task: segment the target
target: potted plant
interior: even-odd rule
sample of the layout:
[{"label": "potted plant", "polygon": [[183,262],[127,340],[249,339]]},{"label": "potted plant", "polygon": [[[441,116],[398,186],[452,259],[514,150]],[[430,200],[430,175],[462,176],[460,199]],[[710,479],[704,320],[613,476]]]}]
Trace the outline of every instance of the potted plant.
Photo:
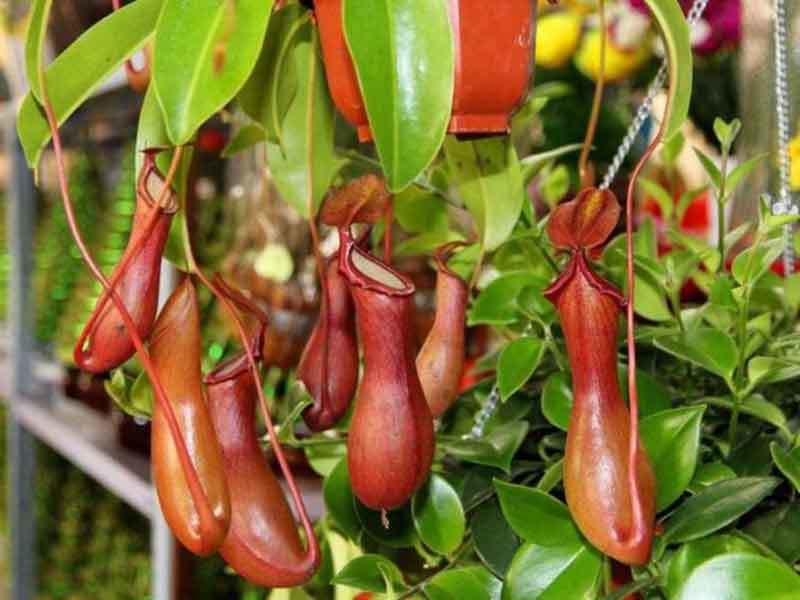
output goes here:
[{"label": "potted plant", "polygon": [[[800,344],[796,333],[800,296],[798,276],[781,277],[770,269],[785,250],[783,228],[798,217],[773,215],[762,202],[757,220],[733,228],[721,217],[719,240],[711,243],[669,229],[670,250],[659,255],[659,235],[651,217],[635,225],[638,174],[663,141],[673,140],[688,114],[692,68],[688,28],[677,0],[649,0],[670,66],[670,84],[659,130],[631,173],[625,197],[594,187],[590,156],[603,90],[599,84],[581,160],[572,164],[573,145],[520,156],[515,136],[467,139],[448,136],[458,85],[456,31],[445,3],[430,0],[414,3],[345,0],[342,21],[359,86],[326,72],[324,35],[298,3],[246,2],[209,5],[175,0],[135,0],[98,23],[46,68],[40,53],[50,3],[35,1],[27,52],[32,88],[20,109],[19,132],[33,166],[52,135],[59,167],[64,166],[58,127],[105,76],[152,37],[152,80],[142,107],[137,150],[167,149],[159,161],[143,160],[138,191],[191,214],[183,182],[197,128],[227,105],[236,130],[226,154],[264,143],[271,181],[291,209],[308,220],[323,307],[297,374],[271,373],[262,386],[263,341],[269,322],[248,294],[200,267],[194,257],[190,219],[176,219],[170,238],[184,249],[186,277],[153,325],[150,336],[128,316],[129,295],[116,294],[117,281],[136,281],[127,263],[102,283],[152,387],[154,429],[156,480],[168,520],[184,543],[202,555],[220,551],[234,569],[260,585],[303,588],[271,595],[413,598],[642,598],[743,600],[800,596],[796,493],[800,490],[796,389],[800,373]],[[412,338],[415,284],[400,268],[402,256],[425,256],[437,275],[437,316],[420,354]],[[719,120],[714,128],[722,165],[698,154],[721,209],[758,159],[731,166],[739,123]],[[202,364],[197,288],[210,290],[238,332],[228,355],[214,365]],[[336,133],[334,107],[326,77],[361,93],[377,151],[372,154]],[[300,450],[321,478],[326,514],[314,527],[282,449]],[[535,89],[512,126],[532,137],[547,105],[586,97],[553,85]],[[462,326],[491,328],[488,352],[468,367]],[[261,452],[260,441],[272,448],[291,498],[284,497]],[[690,278],[707,293],[691,301],[680,296]],[[139,230],[129,254],[155,243]],[[374,51],[398,39],[409,41],[392,55]],[[265,437],[252,426],[254,406],[264,420]],[[557,186],[549,180],[559,164],[567,174]],[[60,177],[69,216],[67,178]],[[457,382],[448,369],[467,371]],[[211,387],[213,406],[202,402]]]}]

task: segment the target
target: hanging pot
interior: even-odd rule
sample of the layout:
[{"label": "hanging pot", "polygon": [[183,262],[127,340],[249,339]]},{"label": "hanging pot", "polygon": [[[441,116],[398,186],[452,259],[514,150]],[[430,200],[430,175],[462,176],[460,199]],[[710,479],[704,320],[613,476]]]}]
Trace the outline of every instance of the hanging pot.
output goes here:
[{"label": "hanging pot", "polygon": [[[500,2],[487,2],[483,0],[448,0],[450,17],[455,35],[455,81],[452,113],[448,132],[461,135],[504,134],[509,132],[511,114],[526,96],[532,71],[535,10],[535,3],[530,0],[504,0]],[[356,128],[360,142],[370,141],[372,137],[355,69],[345,39],[342,22],[342,0],[315,0],[314,9],[319,28],[326,74],[331,95],[338,111]]]}]

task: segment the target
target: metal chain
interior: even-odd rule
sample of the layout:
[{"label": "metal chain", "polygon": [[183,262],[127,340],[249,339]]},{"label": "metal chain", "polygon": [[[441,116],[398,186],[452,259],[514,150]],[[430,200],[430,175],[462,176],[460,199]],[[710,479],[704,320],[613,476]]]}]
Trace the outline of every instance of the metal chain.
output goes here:
[{"label": "metal chain", "polygon": [[474,424],[470,432],[462,437],[466,439],[479,439],[483,437],[486,424],[496,411],[499,405],[500,395],[497,383],[495,383],[483,406],[476,414],[474,418]]},{"label": "metal chain", "polygon": [[[618,173],[637,138],[641,129],[650,115],[655,98],[661,91],[667,79],[669,68],[667,59],[665,59],[654,79],[649,86],[648,91],[616,153],[600,185],[600,189],[608,189]],[[696,24],[703,14],[710,0],[695,0],[686,17],[690,27]]]},{"label": "metal chain", "polygon": [[[797,208],[793,204],[790,188],[790,156],[789,152],[790,134],[790,96],[788,70],[788,21],[785,0],[774,0],[774,44],[775,66],[775,93],[779,155],[780,187],[778,198],[772,205],[772,212],[777,215],[797,214]],[[788,223],[784,228],[784,250],[783,259],[785,276],[791,275],[794,271],[793,227]]]}]

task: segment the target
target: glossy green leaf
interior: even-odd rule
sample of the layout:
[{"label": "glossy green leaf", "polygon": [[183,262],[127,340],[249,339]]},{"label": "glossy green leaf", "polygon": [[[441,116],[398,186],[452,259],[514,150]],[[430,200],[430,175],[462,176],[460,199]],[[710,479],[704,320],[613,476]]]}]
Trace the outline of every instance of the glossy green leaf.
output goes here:
[{"label": "glossy green leaf", "polygon": [[414,524],[409,504],[395,510],[389,511],[384,515],[377,511],[371,510],[356,499],[355,506],[357,516],[366,533],[375,540],[392,548],[408,548],[413,546],[417,540]]},{"label": "glossy green leaf", "polygon": [[457,493],[449,482],[438,474],[432,474],[427,484],[415,494],[412,504],[412,514],[417,533],[424,543],[436,552],[447,555],[456,550],[461,543],[466,529],[466,521],[463,507]]},{"label": "glossy green leaf", "polygon": [[297,63],[294,59],[293,48],[298,43],[302,29],[310,17],[310,13],[300,4],[291,4],[277,11],[270,20],[264,44],[257,62],[249,78],[237,96],[238,101],[243,110],[253,121],[260,123],[269,141],[283,147],[282,129],[284,120],[298,89]]},{"label": "glossy green leaf", "polygon": [[562,458],[548,467],[538,482],[536,487],[543,492],[548,493],[559,483],[563,480],[563,467],[564,459]]},{"label": "glossy green leaf", "polygon": [[768,384],[800,378],[800,366],[795,362],[779,358],[759,356],[751,359],[748,363],[748,378],[751,384]]},{"label": "glossy green leaf", "polygon": [[400,569],[390,560],[383,556],[375,554],[366,554],[352,560],[339,571],[331,582],[335,584],[342,585],[365,591],[380,593],[385,593],[387,589],[385,578],[389,579],[395,592],[404,590],[406,586]]},{"label": "glossy green leaf", "polygon": [[361,525],[355,510],[354,500],[347,465],[346,459],[342,459],[324,480],[323,489],[323,495],[327,511],[336,526],[351,539],[357,539],[361,531]]},{"label": "glossy green leaf", "polygon": [[697,157],[715,189],[719,190],[722,179],[722,173],[715,163],[711,158],[698,148],[694,148],[694,151]]},{"label": "glossy green leaf", "polygon": [[512,484],[499,480],[495,480],[495,485],[502,510],[509,524],[516,534],[526,541],[535,543],[541,546],[560,546],[578,543],[580,536],[570,516],[567,506],[555,498],[535,488]]},{"label": "glossy green leaf", "polygon": [[773,263],[778,259],[783,251],[783,239],[773,239],[751,247],[738,254],[734,260],[731,271],[737,282],[742,285],[751,285],[756,283],[764,274],[768,272]]},{"label": "glossy green leaf", "polygon": [[183,145],[190,141],[199,127],[232,99],[245,83],[257,61],[264,40],[274,0],[240,0],[236,2],[213,0],[165,0],[156,33],[153,67],[153,80],[164,115],[169,136],[174,145]]},{"label": "glossy green leaf", "polygon": [[507,273],[494,280],[482,291],[472,305],[468,313],[468,325],[472,326],[481,324],[496,325],[504,325],[513,323],[520,317],[517,298],[524,288],[533,287],[543,290],[548,286],[549,281],[533,273],[525,271]]},{"label": "glossy green leaf", "polygon": [[334,110],[324,75],[317,31],[309,22],[305,22],[296,35],[297,39],[291,50],[296,66],[298,85],[297,91],[284,119],[282,133],[283,146],[267,143],[268,163],[277,188],[283,198],[300,214],[307,217],[310,203],[315,214],[334,177],[343,164],[336,156],[334,148]]},{"label": "glossy green leaf", "polygon": [[525,336],[510,342],[502,351],[498,360],[497,369],[498,386],[501,398],[504,402],[520,389],[530,378],[538,367],[544,354],[545,346],[541,339]]},{"label": "glossy green leaf", "polygon": [[507,574],[503,589],[502,600],[561,600],[590,598],[598,583],[602,567],[602,556],[592,548],[580,542],[567,545],[546,547],[528,543],[519,549]]},{"label": "glossy green leaf", "polygon": [[446,4],[438,0],[375,0],[368,2],[357,0],[344,0],[342,8],[345,37],[354,63],[376,147],[390,189],[396,192],[406,187],[431,163],[441,147],[450,118],[454,85],[454,42]]},{"label": "glossy green leaf", "polygon": [[305,453],[310,465],[315,472],[323,477],[327,477],[346,455],[346,444],[324,444],[320,445],[310,446],[305,449]]},{"label": "glossy green leaf", "polygon": [[704,489],[694,496],[683,502],[674,512],[666,523],[663,538],[663,543],[673,543],[686,542],[705,536],[726,526],[751,510],[774,490],[781,480],[768,477],[743,477],[723,481]]},{"label": "glossy green leaf", "polygon": [[773,460],[783,475],[790,481],[797,491],[800,491],[800,447],[787,451],[777,443],[773,442],[770,447]]},{"label": "glossy green leaf", "polygon": [[642,441],[653,466],[658,483],[657,490],[656,507],[659,512],[670,505],[682,495],[691,481],[695,471],[700,441],[700,434],[704,405],[670,410],[647,417],[640,422],[640,432]]},{"label": "glossy green leaf", "polygon": [[265,141],[266,137],[264,130],[260,125],[249,124],[238,129],[222,151],[221,156],[224,158],[229,158],[237,154]]},{"label": "glossy green leaf", "polygon": [[[106,391],[118,407],[127,414],[135,417],[149,419],[152,414],[153,395],[146,374],[142,373],[135,380],[126,376],[123,368],[113,370],[111,378],[104,383]],[[145,382],[147,389],[145,394],[143,392],[140,380]]]},{"label": "glossy green leaf", "polygon": [[665,578],[665,587],[670,598],[678,597],[681,588],[697,567],[714,557],[725,554],[737,553],[760,554],[759,550],[754,544],[734,535],[719,535],[703,539],[696,540],[684,545],[670,558]]},{"label": "glossy green leaf", "polygon": [[747,525],[745,532],[766,546],[780,556],[789,564],[793,564],[800,560],[800,502],[783,503],[770,511],[759,516]]},{"label": "glossy green leaf", "polygon": [[523,184],[528,185],[532,180],[542,169],[553,161],[568,154],[580,151],[582,148],[582,144],[569,144],[547,151],[530,155],[520,159],[520,164],[522,171]]},{"label": "glossy green leaf", "polygon": [[43,97],[40,79],[40,67],[43,57],[43,51],[44,43],[47,38],[47,32],[52,4],[52,0],[34,0],[31,4],[28,27],[26,34],[25,53],[25,64],[27,80],[33,95],[39,102],[43,104]]},{"label": "glossy green leaf", "polygon": [[519,421],[496,428],[479,440],[464,440],[450,441],[439,444],[445,451],[455,457],[466,462],[499,468],[508,473],[511,469],[511,463],[515,454],[523,442],[528,432],[529,424],[524,421]]},{"label": "glossy green leaf", "polygon": [[800,597],[800,577],[789,567],[774,560],[749,554],[728,554],[711,559],[704,563],[694,571],[683,587],[677,600],[695,600],[699,598],[716,598],[728,600],[753,600],[760,599],[781,600],[793,600]]},{"label": "glossy green leaf", "polygon": [[470,524],[471,531],[476,553],[483,563],[497,576],[504,577],[507,570],[520,543],[519,539],[504,517],[498,499],[492,499],[481,504],[474,512]]},{"label": "glossy green leaf", "polygon": [[[152,35],[164,0],[137,0],[112,13],[88,29],[60,55],[53,62],[46,70],[46,83],[48,96],[60,125],[64,123],[73,113],[97,88],[110,75]],[[18,116],[18,134],[29,165],[35,167],[38,163],[43,149],[50,139],[50,130],[44,115],[33,96],[29,93],[22,101]]]},{"label": "glossy green leaf", "polygon": [[520,217],[524,197],[522,175],[516,151],[508,138],[490,138],[481,140],[460,142],[452,136],[445,141],[445,153],[453,178],[466,205],[475,222],[484,250],[488,252],[494,250],[507,240]]},{"label": "glossy green leaf", "polygon": [[724,480],[736,478],[736,473],[728,466],[721,462],[705,463],[697,467],[693,478],[687,489],[693,493],[699,493],[702,489]]},{"label": "glossy green leaf", "polygon": [[484,567],[474,566],[443,571],[424,584],[423,589],[429,600],[500,600],[502,585],[501,581],[494,576]]},{"label": "glossy green leaf", "polygon": [[674,336],[657,338],[654,343],[659,348],[679,358],[693,363],[727,380],[731,378],[738,362],[738,355],[735,343],[729,335],[719,330],[708,328],[700,328],[694,331]]},{"label": "glossy green leaf", "polygon": [[569,423],[571,410],[573,402],[573,397],[571,385],[571,380],[568,374],[564,372],[556,372],[548,377],[543,387],[541,398],[541,406],[542,412],[549,422],[563,431],[567,431]]}]

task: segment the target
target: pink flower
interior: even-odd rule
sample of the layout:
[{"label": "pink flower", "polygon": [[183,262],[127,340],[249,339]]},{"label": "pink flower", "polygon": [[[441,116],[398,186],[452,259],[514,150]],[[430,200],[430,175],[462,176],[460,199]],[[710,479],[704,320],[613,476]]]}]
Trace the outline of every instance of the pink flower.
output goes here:
[{"label": "pink flower", "polygon": [[[694,28],[692,34],[694,50],[700,54],[709,54],[723,48],[735,47],[739,44],[742,34],[742,9],[741,0],[710,0],[709,4],[699,22]],[[626,0],[630,7],[638,12],[650,13],[644,0]],[[694,0],[679,0],[684,12],[688,12]]]}]

